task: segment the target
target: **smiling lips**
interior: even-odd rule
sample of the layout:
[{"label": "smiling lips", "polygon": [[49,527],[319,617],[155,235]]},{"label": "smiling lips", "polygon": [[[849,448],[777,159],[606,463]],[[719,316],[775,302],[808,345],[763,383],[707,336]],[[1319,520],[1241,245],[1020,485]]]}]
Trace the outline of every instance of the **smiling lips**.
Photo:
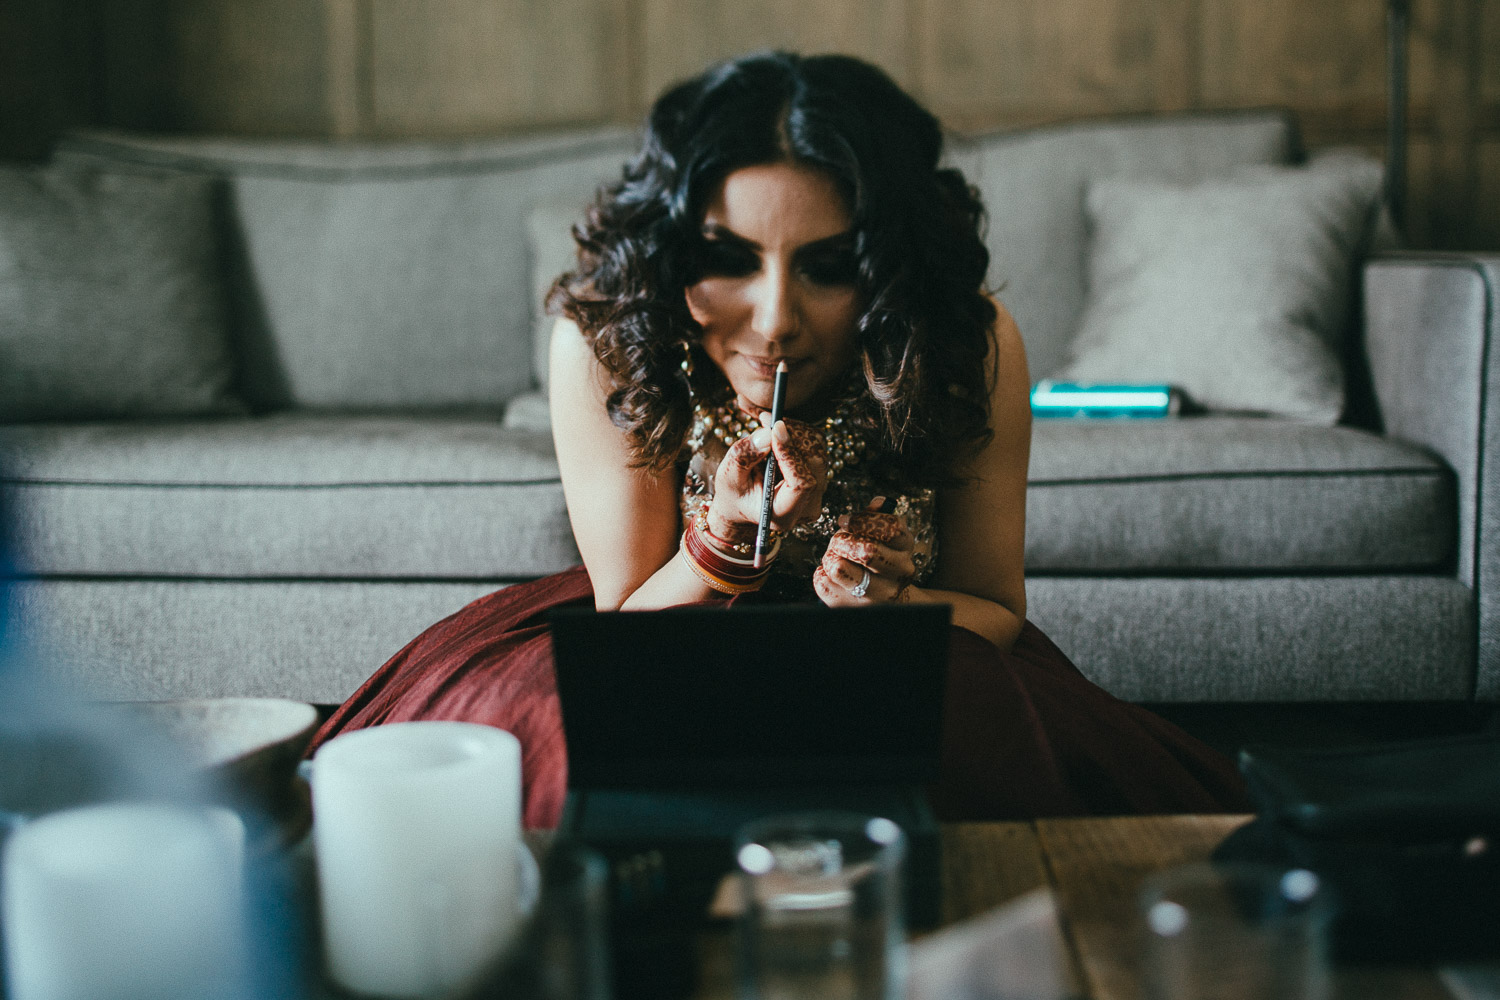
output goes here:
[{"label": "smiling lips", "polygon": [[765,359],[744,355],[740,355],[758,375],[767,378],[774,378],[777,367],[781,362],[786,361],[789,373],[796,370],[807,359],[779,358]]}]

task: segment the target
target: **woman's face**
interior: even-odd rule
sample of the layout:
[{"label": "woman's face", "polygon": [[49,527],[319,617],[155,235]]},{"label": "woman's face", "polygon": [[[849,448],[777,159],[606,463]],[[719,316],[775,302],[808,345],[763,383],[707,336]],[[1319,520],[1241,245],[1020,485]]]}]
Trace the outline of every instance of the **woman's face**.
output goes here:
[{"label": "woman's face", "polygon": [[744,405],[771,408],[775,369],[781,360],[789,364],[785,409],[791,413],[826,401],[829,391],[839,387],[855,356],[855,327],[862,307],[856,287],[857,267],[849,212],[832,178],[819,171],[785,162],[740,168],[725,178],[706,208],[702,231],[706,245],[702,279],[686,288],[688,311],[702,329],[702,349],[718,365]]}]

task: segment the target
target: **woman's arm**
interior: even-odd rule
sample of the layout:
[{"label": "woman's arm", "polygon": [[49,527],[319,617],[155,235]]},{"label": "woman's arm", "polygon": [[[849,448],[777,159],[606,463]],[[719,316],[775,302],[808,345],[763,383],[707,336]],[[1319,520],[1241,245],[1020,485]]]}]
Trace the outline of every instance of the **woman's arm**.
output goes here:
[{"label": "woman's arm", "polygon": [[994,436],[960,473],[966,483],[942,493],[937,504],[938,566],[933,587],[901,587],[914,571],[911,531],[894,515],[871,510],[840,518],[841,530],[834,535],[812,582],[820,598],[831,606],[855,606],[894,601],[951,604],[954,622],[1008,649],[1020,633],[1026,613],[1024,571],[1025,491],[1030,438],[1029,381],[1021,339],[1011,316],[1000,306],[995,333],[996,380],[989,410]]},{"label": "woman's arm", "polygon": [[995,331],[995,382],[990,405],[993,437],[960,474],[968,481],[941,493],[937,507],[938,564],[932,588],[909,588],[907,600],[951,603],[954,623],[974,631],[1007,651],[1019,635],[1026,616],[1024,563],[1026,483],[1031,433],[1030,387],[1023,343],[1015,321],[1000,303]]},{"label": "woman's arm", "polygon": [[601,610],[659,608],[717,597],[676,555],[681,533],[678,493],[680,486],[675,475],[631,467],[627,434],[611,422],[606,409],[607,375],[575,322],[560,318],[554,325],[550,350],[550,402],[554,440],[572,529],[595,592],[596,607]]}]

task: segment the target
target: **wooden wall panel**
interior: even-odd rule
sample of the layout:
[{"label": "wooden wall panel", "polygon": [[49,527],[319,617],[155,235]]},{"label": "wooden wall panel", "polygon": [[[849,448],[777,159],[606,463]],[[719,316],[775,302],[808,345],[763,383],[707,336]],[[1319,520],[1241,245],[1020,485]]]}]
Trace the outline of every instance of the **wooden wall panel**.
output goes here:
[{"label": "wooden wall panel", "polygon": [[[1433,245],[1435,217],[1440,217],[1441,213],[1435,211],[1435,204],[1444,197],[1444,192],[1435,189],[1433,165],[1434,157],[1434,145],[1429,138],[1417,137],[1408,146],[1407,205],[1406,219],[1402,229],[1405,244],[1412,247],[1428,247]],[[1378,147],[1366,150],[1375,155],[1382,154]]]},{"label": "wooden wall panel", "polygon": [[329,118],[328,134],[337,139],[355,138],[365,134],[371,117],[369,82],[364,52],[368,39],[369,15],[368,0],[322,0],[327,45],[325,54],[326,76],[324,102]]},{"label": "wooden wall panel", "polygon": [[325,135],[334,131],[334,116],[328,100],[330,42],[324,4],[295,0],[177,0],[171,4],[172,62],[178,126],[188,130],[208,130],[247,134]]},{"label": "wooden wall panel", "polygon": [[833,51],[859,56],[882,67],[904,86],[911,83],[908,7],[906,0],[643,0],[641,13],[643,65],[636,97],[637,108],[644,109],[667,85],[698,73],[713,62],[754,50],[779,47],[810,54]]},{"label": "wooden wall panel", "polygon": [[370,131],[377,135],[461,135],[607,119],[622,111],[617,77],[629,33],[619,0],[442,0],[370,0],[369,63],[371,115]]},{"label": "wooden wall panel", "polygon": [[97,67],[90,57],[96,30],[88,9],[46,0],[0,0],[0,159],[33,161],[45,158],[57,134],[64,128],[91,122],[97,114]]},{"label": "wooden wall panel", "polygon": [[1469,235],[1469,249],[1486,249],[1500,252],[1500,139],[1492,138],[1479,144],[1478,152],[1478,187],[1472,216],[1475,221],[1473,229]]},{"label": "wooden wall panel", "polygon": [[173,35],[173,13],[170,0],[140,3],[129,0],[97,0],[98,35],[101,123],[124,128],[166,130],[174,128],[180,102],[176,90],[178,81],[175,72],[177,43]]},{"label": "wooden wall panel", "polygon": [[1415,248],[1500,252],[1500,138],[1481,139],[1473,148],[1472,183],[1456,185],[1452,178],[1452,158],[1438,141],[1425,137],[1413,139],[1409,152],[1408,197],[1409,208],[1405,230],[1408,245]]},{"label": "wooden wall panel", "polygon": [[[1259,0],[1254,4],[1237,0],[1201,0],[1201,100],[1206,107],[1287,106],[1303,109],[1316,120],[1307,122],[1313,134],[1383,127],[1386,89],[1386,27],[1384,4],[1374,0]],[[1413,98],[1420,103],[1430,94],[1430,49],[1414,36],[1412,58]]]},{"label": "wooden wall panel", "polygon": [[[1284,104],[1297,113],[1309,146],[1344,143],[1382,149],[1386,117],[1385,4],[1380,0],[639,0],[49,0],[0,0],[0,157],[40,156],[61,128],[91,124],[140,129],[391,138],[493,134],[610,120],[634,122],[660,89],[718,59],[764,47],[851,52],[881,65],[957,129],[992,129],[1116,113]],[[1453,248],[1496,247],[1500,224],[1496,147],[1500,142],[1500,0],[1413,0],[1410,218],[1416,245]]]},{"label": "wooden wall panel", "polygon": [[[1479,51],[1482,55],[1480,69],[1480,98],[1492,105],[1500,102],[1500,2],[1493,0],[1487,2],[1480,1],[1481,14]],[[1500,118],[1495,118],[1491,127],[1500,128]]]},{"label": "wooden wall panel", "polygon": [[963,129],[1127,111],[1180,109],[1194,102],[1194,54],[1191,43],[1195,11],[1191,0],[941,0],[916,0],[920,74],[917,90],[949,124]]},{"label": "wooden wall panel", "polygon": [[1441,234],[1442,244],[1456,248],[1472,246],[1479,223],[1474,214],[1477,208],[1479,139],[1477,95],[1479,80],[1479,7],[1468,0],[1432,0],[1439,12],[1430,25],[1431,40],[1437,54],[1430,122],[1424,130],[1433,143],[1432,182],[1433,199],[1427,207],[1433,234]]}]

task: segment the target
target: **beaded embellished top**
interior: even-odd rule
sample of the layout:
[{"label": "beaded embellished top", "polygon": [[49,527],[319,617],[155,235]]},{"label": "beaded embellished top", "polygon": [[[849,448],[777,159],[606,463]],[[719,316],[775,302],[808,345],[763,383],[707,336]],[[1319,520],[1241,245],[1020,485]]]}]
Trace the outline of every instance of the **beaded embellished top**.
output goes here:
[{"label": "beaded embellished top", "polygon": [[[783,600],[801,600],[815,597],[811,580],[832,535],[839,530],[837,520],[842,514],[865,510],[873,499],[880,495],[895,500],[894,513],[905,521],[915,540],[913,556],[918,584],[930,576],[936,557],[935,494],[929,488],[906,496],[869,470],[869,442],[854,424],[852,400],[841,402],[819,429],[824,433],[828,455],[828,481],[821,514],[815,521],[804,523],[786,536],[763,591]],[[713,404],[695,399],[692,426],[679,463],[684,470],[680,507],[685,527],[713,498],[713,476],[729,447],[761,426],[758,421],[739,410],[731,395]]]}]

